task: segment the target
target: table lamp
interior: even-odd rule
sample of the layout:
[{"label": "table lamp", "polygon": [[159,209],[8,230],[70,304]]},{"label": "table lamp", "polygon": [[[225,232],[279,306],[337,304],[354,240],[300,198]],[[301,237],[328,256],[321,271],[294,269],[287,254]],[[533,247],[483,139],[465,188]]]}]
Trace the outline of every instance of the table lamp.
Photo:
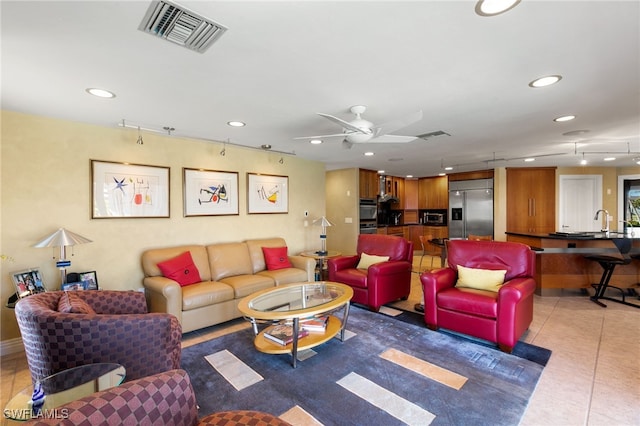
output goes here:
[{"label": "table lamp", "polygon": [[33,247],[39,248],[48,247],[60,247],[60,253],[58,261],[56,263],[56,267],[61,270],[61,284],[66,284],[66,268],[70,266],[71,261],[66,259],[66,247],[92,242],[93,241],[63,228],[60,228],[52,234],[46,237],[42,240],[34,245]]},{"label": "table lamp", "polygon": [[325,255],[328,253],[326,249],[326,227],[331,226],[333,225],[325,218],[327,217],[322,216],[322,217],[313,221],[314,226],[315,225],[320,225],[322,228],[322,232],[320,236],[322,247],[320,251],[316,252],[316,254],[321,255]]}]

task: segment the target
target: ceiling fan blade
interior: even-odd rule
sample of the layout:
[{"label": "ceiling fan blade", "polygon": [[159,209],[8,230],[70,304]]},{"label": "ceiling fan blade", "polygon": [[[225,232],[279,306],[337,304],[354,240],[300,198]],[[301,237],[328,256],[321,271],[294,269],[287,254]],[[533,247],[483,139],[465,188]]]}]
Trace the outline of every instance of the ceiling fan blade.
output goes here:
[{"label": "ceiling fan blade", "polygon": [[423,112],[424,111],[420,110],[404,117],[387,122],[379,126],[375,129],[376,133],[376,136],[381,135],[392,133],[398,130],[406,127],[423,119]]},{"label": "ceiling fan blade", "polygon": [[353,125],[352,124],[341,119],[327,114],[321,113],[316,113],[319,115],[330,120],[346,129],[351,130],[355,132],[366,134],[367,134],[367,132]]},{"label": "ceiling fan blade", "polygon": [[414,136],[410,136],[392,135],[387,134],[377,137],[373,138],[365,143],[406,143],[414,141],[419,138]]},{"label": "ceiling fan blade", "polygon": [[336,137],[341,136],[339,137],[344,137],[348,135],[347,133],[341,133],[337,134],[323,135],[311,136],[295,137],[294,140],[307,139],[319,139],[331,137]]}]

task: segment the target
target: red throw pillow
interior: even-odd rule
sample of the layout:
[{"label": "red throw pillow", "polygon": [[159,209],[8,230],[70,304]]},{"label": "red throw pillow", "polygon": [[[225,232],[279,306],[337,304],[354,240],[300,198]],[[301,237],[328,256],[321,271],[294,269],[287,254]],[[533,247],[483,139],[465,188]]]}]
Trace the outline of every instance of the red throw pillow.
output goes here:
[{"label": "red throw pillow", "polygon": [[91,314],[96,314],[96,312],[82,299],[78,296],[75,292],[65,291],[58,301],[58,312],[68,313]]},{"label": "red throw pillow", "polygon": [[181,286],[185,286],[196,283],[201,282],[201,278],[198,270],[192,258],[191,254],[187,251],[176,257],[157,264],[158,267],[164,276],[177,282]]},{"label": "red throw pillow", "polygon": [[275,270],[287,268],[291,268],[292,266],[288,258],[287,253],[287,246],[283,247],[277,247],[273,248],[267,247],[262,247],[262,249],[266,264],[268,270]]}]

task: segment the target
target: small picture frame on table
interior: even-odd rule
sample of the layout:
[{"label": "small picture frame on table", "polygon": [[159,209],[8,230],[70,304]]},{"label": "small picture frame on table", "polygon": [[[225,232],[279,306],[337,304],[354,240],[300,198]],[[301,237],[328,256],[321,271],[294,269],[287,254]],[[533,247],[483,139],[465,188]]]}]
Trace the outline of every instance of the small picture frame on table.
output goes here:
[{"label": "small picture frame on table", "polygon": [[98,281],[96,271],[87,271],[89,272],[71,273],[67,274],[67,282],[61,285],[61,289],[65,291],[80,290],[98,290]]},{"label": "small picture frame on table", "polygon": [[31,268],[26,270],[14,272],[11,275],[13,281],[19,298],[23,298],[38,293],[46,292],[46,288],[42,279],[42,276],[38,268]]}]

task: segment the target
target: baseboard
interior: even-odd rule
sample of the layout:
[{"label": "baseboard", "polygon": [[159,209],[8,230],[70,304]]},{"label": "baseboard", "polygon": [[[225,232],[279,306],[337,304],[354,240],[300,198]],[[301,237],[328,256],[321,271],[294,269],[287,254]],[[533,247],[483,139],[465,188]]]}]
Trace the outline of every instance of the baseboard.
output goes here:
[{"label": "baseboard", "polygon": [[10,355],[15,353],[24,352],[24,347],[22,341],[20,337],[12,339],[1,341],[0,344],[0,356]]}]

